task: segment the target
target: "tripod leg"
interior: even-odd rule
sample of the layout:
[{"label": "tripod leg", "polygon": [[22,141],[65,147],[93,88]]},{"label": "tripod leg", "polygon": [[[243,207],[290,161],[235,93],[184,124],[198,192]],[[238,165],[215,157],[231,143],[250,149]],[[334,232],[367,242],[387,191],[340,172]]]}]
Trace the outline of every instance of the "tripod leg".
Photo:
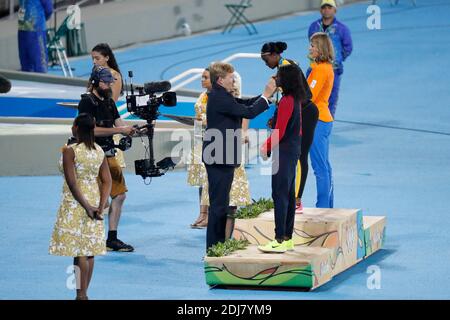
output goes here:
[{"label": "tripod leg", "polygon": [[233,15],[231,19],[230,20],[230,26],[228,32],[229,33],[231,32],[234,27],[238,22],[238,10],[240,9],[234,8],[233,9],[232,15],[233,13]]},{"label": "tripod leg", "polygon": [[234,13],[233,9],[227,6],[227,8],[231,15],[231,17],[228,22],[224,29],[223,28],[222,34],[226,33],[227,31],[229,32],[232,30],[228,31],[232,26],[234,22],[235,17],[235,13]]},{"label": "tripod leg", "polygon": [[[242,19],[241,21],[240,17],[242,14],[243,9],[240,7],[236,7],[238,8],[235,8],[234,16],[234,21],[230,30],[230,33],[234,26],[235,26],[239,24],[239,23],[243,24]],[[247,28],[245,25],[245,24],[243,25]]]},{"label": "tripod leg", "polygon": [[73,77],[73,75],[70,65],[68,58],[66,54],[66,52],[63,48],[63,51],[62,51],[65,62],[69,73],[70,77]]},{"label": "tripod leg", "polygon": [[[251,36],[251,34],[256,34],[257,32],[256,28],[253,24],[245,15],[241,14],[242,22],[243,20],[242,25],[243,23],[245,27],[246,26],[247,30]],[[253,33],[251,30],[247,25],[248,25],[253,29]]]},{"label": "tripod leg", "polygon": [[64,76],[67,77],[67,73],[65,69],[65,66],[62,58],[61,55],[59,46],[56,46],[56,51],[60,65],[62,69]]}]

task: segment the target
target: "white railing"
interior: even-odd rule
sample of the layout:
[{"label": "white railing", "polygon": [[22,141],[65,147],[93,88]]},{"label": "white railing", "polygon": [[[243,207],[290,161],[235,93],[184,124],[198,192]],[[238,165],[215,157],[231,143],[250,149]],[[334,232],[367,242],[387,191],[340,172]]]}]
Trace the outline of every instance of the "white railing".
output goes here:
[{"label": "white railing", "polygon": [[[172,85],[172,86],[171,90],[176,91],[176,90],[181,88],[195,80],[199,78],[203,72],[205,70],[202,68],[193,68],[183,72],[176,76],[170,79],[169,81]],[[174,84],[187,76],[192,74],[196,74],[195,75],[188,79],[176,85],[174,85]]]},{"label": "white railing", "polygon": [[[202,73],[205,70],[202,68],[192,68],[168,80],[172,85],[172,90],[175,91],[200,78]],[[222,62],[227,62],[227,63],[240,58],[260,59],[261,55],[258,53],[236,53],[222,60]],[[195,74],[187,79],[179,83],[176,83],[191,74]]]}]

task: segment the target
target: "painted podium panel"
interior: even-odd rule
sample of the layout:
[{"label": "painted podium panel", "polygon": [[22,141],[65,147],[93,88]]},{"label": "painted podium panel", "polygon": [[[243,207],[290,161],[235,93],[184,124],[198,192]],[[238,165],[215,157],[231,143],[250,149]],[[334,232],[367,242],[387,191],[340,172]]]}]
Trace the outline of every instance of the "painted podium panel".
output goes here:
[{"label": "painted podium panel", "polygon": [[262,213],[257,218],[245,219],[236,219],[233,237],[238,240],[246,240],[250,243],[245,249],[236,251],[229,255],[220,257],[205,257],[205,277],[208,285],[225,285],[281,287],[296,287],[310,289],[314,289],[329,281],[336,275],[351,267],[383,247],[385,239],[386,221],[385,217],[375,217],[363,216],[360,209],[331,209],[305,208],[303,214],[296,215],[293,238],[295,247],[293,251],[269,254],[260,252],[256,247],[273,240],[275,227],[273,210]]},{"label": "painted podium panel", "polygon": [[386,235],[386,218],[382,216],[364,216],[363,219],[364,230],[365,248],[366,253],[365,256],[366,258],[382,248],[384,244]]},{"label": "painted podium panel", "polygon": [[[332,252],[332,268],[335,274],[345,270],[364,258],[365,254],[363,221],[362,220],[362,212],[358,209],[331,209],[305,208],[303,214],[297,214],[295,219],[293,239],[296,246],[307,247],[321,247],[330,249]],[[236,219],[233,237],[237,239],[245,239],[254,244],[264,244],[274,238],[274,215],[273,210],[261,214],[258,218],[250,219]]]},{"label": "painted podium panel", "polygon": [[290,251],[280,254],[265,254],[259,251],[256,245],[249,245],[246,249],[237,251],[228,256],[220,257],[205,257],[205,271],[206,281],[208,285],[234,285],[257,286],[280,287],[300,287],[313,289],[327,282],[332,278],[331,259],[332,254],[331,250],[326,248],[296,247],[294,251]]}]

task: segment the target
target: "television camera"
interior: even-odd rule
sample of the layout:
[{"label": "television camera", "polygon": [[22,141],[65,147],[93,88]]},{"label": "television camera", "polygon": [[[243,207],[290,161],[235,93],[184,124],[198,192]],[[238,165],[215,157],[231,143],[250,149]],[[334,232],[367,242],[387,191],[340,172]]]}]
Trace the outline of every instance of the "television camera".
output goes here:
[{"label": "television camera", "polygon": [[[167,157],[163,159],[155,164],[153,141],[155,121],[160,114],[158,110],[161,105],[169,107],[177,105],[177,100],[176,93],[170,91],[171,85],[169,81],[152,82],[146,83],[142,86],[133,87],[132,79],[133,77],[133,72],[129,70],[128,74],[130,79],[130,94],[126,93],[126,102],[128,112],[142,119],[147,121],[147,124],[140,126],[135,126],[138,134],[148,136],[148,147],[146,147],[146,155],[144,159],[135,161],[135,174],[141,176],[145,179],[149,177],[158,177],[164,175],[166,171],[175,167],[176,163],[172,157]],[[158,97],[157,93],[162,93]]]}]

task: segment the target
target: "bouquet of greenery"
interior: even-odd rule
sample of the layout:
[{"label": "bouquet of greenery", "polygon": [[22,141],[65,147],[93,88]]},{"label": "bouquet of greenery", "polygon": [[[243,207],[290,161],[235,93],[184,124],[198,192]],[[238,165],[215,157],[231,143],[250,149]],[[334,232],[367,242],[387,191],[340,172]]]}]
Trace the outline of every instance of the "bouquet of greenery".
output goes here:
[{"label": "bouquet of greenery", "polygon": [[239,209],[236,213],[235,218],[238,219],[249,219],[258,217],[261,213],[268,211],[274,208],[274,204],[272,199],[261,198],[258,200],[253,200],[253,203],[245,207]]},{"label": "bouquet of greenery", "polygon": [[210,257],[220,257],[228,255],[235,251],[245,249],[249,244],[250,243],[246,240],[227,239],[224,243],[220,242],[210,247],[207,251],[207,256]]}]

